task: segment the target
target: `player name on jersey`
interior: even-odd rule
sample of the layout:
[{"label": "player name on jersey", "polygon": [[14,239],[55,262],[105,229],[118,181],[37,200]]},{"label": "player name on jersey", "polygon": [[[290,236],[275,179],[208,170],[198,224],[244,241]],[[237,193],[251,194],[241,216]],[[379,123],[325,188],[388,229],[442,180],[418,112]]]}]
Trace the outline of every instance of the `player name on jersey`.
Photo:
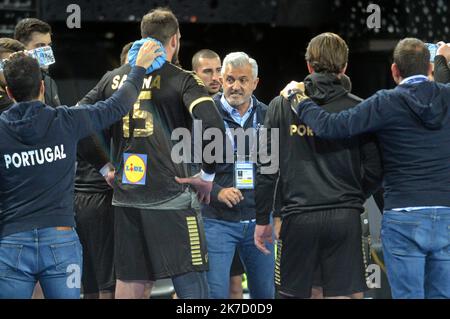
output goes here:
[{"label": "player name on jersey", "polygon": [[51,163],[60,160],[64,159],[67,157],[64,151],[64,145],[62,144],[51,147],[23,152],[10,154],[4,154],[4,158],[6,167],[6,169],[14,168],[12,167],[18,168],[30,166],[42,165],[45,163]]},{"label": "player name on jersey", "polygon": [[[161,76],[157,75],[154,79],[153,76],[144,79],[142,89],[144,90],[148,90],[153,88],[160,89],[161,85]],[[115,90],[119,89],[123,84],[127,78],[128,74],[124,74],[122,75],[116,75],[112,80],[111,89]]]}]

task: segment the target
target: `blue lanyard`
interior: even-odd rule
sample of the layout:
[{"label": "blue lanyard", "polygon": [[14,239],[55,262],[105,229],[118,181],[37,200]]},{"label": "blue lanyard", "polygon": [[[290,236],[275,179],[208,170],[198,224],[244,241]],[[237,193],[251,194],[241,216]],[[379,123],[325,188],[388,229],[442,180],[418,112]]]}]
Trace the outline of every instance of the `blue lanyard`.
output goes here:
[{"label": "blue lanyard", "polygon": [[[231,130],[228,123],[224,119],[224,125],[226,129],[226,133],[230,141],[233,148],[235,154],[237,151],[237,149],[235,143],[233,133],[232,135]],[[255,130],[254,134],[256,138],[257,119],[257,114],[256,109],[253,118],[253,127]],[[254,144],[252,147],[252,152],[253,150],[253,149],[256,145],[256,143],[255,138],[253,142]]]}]

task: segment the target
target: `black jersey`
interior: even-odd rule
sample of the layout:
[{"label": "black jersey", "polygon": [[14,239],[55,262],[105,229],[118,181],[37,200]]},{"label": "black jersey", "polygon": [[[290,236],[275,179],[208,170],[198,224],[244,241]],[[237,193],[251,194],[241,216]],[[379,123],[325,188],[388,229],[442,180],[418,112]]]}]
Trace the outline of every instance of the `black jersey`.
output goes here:
[{"label": "black jersey", "polygon": [[109,158],[108,156],[110,152],[109,142],[106,133],[102,132],[80,141],[77,148],[77,166],[75,180],[75,191],[80,192],[93,194],[107,192],[111,190],[111,187],[107,184],[105,179],[99,171],[103,166],[105,162],[109,162]]},{"label": "black jersey", "polygon": [[[112,190],[106,182],[105,178],[101,175],[99,171],[105,164],[105,163],[110,161],[110,141],[109,131],[105,130],[106,131],[98,132],[97,134],[79,141],[77,149],[77,167],[75,181],[75,191],[80,192],[93,194],[106,192]],[[110,72],[107,72],[99,82],[86,96],[80,103],[94,103],[98,100],[99,92],[102,87],[102,83],[106,81]]]},{"label": "black jersey", "polygon": [[[145,78],[142,90],[133,110],[119,122],[112,127],[111,134],[113,141],[113,156],[116,172],[113,205],[150,209],[157,203],[162,203],[175,197],[184,191],[186,186],[180,185],[175,181],[175,177],[190,177],[190,165],[183,163],[178,164],[172,161],[171,154],[173,146],[179,141],[171,141],[171,135],[174,129],[181,128],[191,129],[192,125],[192,109],[197,105],[205,101],[212,101],[202,81],[194,73],[186,71],[166,61],[162,68],[154,72]],[[131,68],[128,63],[110,72],[99,84],[99,89],[95,96],[87,96],[79,103],[92,102],[92,100],[102,100],[112,95],[121,85],[125,80]]]}]

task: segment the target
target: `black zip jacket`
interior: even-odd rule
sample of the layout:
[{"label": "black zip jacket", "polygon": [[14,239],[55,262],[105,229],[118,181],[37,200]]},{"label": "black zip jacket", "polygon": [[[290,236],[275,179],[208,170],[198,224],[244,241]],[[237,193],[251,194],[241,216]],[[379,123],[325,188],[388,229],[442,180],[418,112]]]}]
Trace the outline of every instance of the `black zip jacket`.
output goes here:
[{"label": "black zip jacket", "polygon": [[43,78],[45,87],[45,91],[44,95],[46,105],[48,105],[54,107],[60,106],[61,104],[58,93],[58,91],[56,83],[49,75],[47,71],[43,70],[42,73]]},{"label": "black zip jacket", "polygon": [[[368,136],[336,140],[325,140],[315,136],[313,130],[300,121],[292,110],[289,102],[281,97],[277,97],[270,103],[265,122],[265,126],[269,131],[275,128],[279,128],[279,174],[258,174],[257,179],[256,201],[257,205],[257,224],[264,225],[268,224],[270,212],[273,206],[273,192],[278,176],[281,195],[281,213],[282,217],[292,214],[303,213],[338,208],[358,209],[363,212],[363,204],[367,198],[376,191],[380,184],[382,177],[382,170],[379,150],[376,142],[372,136]],[[330,112],[338,112],[358,104],[361,99],[349,93],[344,88],[339,78],[331,74],[314,73],[305,79],[306,93],[318,104]],[[276,147],[268,143],[269,152]]]},{"label": "black zip jacket", "polygon": [[[202,215],[207,218],[211,218],[233,222],[237,222],[247,220],[251,220],[255,218],[255,190],[241,190],[244,199],[231,209],[225,204],[218,200],[218,193],[224,188],[234,187],[234,164],[216,164],[216,174],[211,195],[211,201],[209,205],[202,205]],[[256,124],[260,126],[264,123],[264,119],[267,111],[267,106],[253,97],[253,109],[251,114],[244,125],[243,130],[253,127],[253,118],[256,113]],[[214,98],[215,103],[221,115],[231,129],[239,128],[240,127],[223,108],[220,101],[222,94],[218,94]],[[249,147],[247,147],[246,152],[249,156]],[[224,160],[226,155],[224,152]]]}]

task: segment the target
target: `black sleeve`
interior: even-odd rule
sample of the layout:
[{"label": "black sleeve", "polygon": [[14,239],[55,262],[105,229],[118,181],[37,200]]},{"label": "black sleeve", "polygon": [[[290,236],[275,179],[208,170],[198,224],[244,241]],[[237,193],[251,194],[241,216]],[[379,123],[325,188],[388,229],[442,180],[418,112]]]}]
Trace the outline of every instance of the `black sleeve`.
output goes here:
[{"label": "black sleeve", "polygon": [[367,198],[374,194],[381,186],[383,175],[383,169],[382,164],[381,151],[375,135],[373,134],[366,134],[361,137],[361,142],[360,147],[361,157],[363,169],[363,189],[365,194]]},{"label": "black sleeve", "polygon": [[222,189],[224,189],[225,188],[221,186],[215,182],[213,182],[213,186],[211,192],[211,203],[219,203],[218,195]]},{"label": "black sleeve", "polygon": [[[183,85],[183,101],[186,106],[193,117],[202,121],[203,130],[211,128],[218,128],[224,135],[225,131],[224,123],[219,113],[212,98],[209,96],[203,83],[194,73],[190,73]],[[215,172],[215,163],[209,163],[203,162],[202,168],[206,173],[211,174]]]},{"label": "black sleeve", "polygon": [[107,147],[103,146],[100,137],[96,135],[92,135],[79,141],[77,148],[77,152],[78,156],[86,161],[99,171],[110,161],[110,157],[108,152],[106,151]]},{"label": "black sleeve", "polygon": [[384,208],[384,189],[382,188],[380,188],[373,196],[376,203],[381,213],[383,214]]},{"label": "black sleeve", "polygon": [[[102,168],[110,161],[108,152],[106,152],[106,148],[102,144],[101,138],[97,135],[92,135],[79,141],[77,151],[78,155],[93,166],[98,170]],[[78,104],[93,104],[97,102],[105,99],[104,91],[106,86],[109,81],[110,76],[111,72],[109,70],[91,91],[90,91],[80,100]],[[106,130],[105,134],[110,135],[108,130]]]},{"label": "black sleeve", "polygon": [[273,210],[272,216],[275,217],[281,217],[282,200],[281,183],[281,175],[279,174],[277,179],[275,188],[274,193],[275,198],[273,201],[273,205],[272,212]]},{"label": "black sleeve", "polygon": [[274,202],[276,195],[275,193],[278,188],[276,186],[279,175],[279,170],[271,174],[264,174],[262,168],[271,164],[266,162],[264,157],[272,152],[274,146],[271,145],[271,128],[279,128],[279,124],[275,117],[277,111],[279,113],[280,105],[278,104],[284,102],[279,98],[275,98],[269,105],[265,120],[263,129],[267,134],[260,133],[262,136],[262,142],[259,149],[257,176],[256,179],[256,223],[259,225],[266,225],[270,223],[270,215],[274,207]]},{"label": "black sleeve", "polygon": [[44,99],[45,97],[45,103],[50,106],[55,107],[60,106],[61,104],[58,93],[58,91],[56,83],[47,73],[43,71],[43,76],[45,88]]},{"label": "black sleeve", "polygon": [[436,82],[443,83],[445,84],[450,83],[450,68],[447,61],[445,57],[441,55],[437,55],[435,58],[434,65],[434,78]]}]

